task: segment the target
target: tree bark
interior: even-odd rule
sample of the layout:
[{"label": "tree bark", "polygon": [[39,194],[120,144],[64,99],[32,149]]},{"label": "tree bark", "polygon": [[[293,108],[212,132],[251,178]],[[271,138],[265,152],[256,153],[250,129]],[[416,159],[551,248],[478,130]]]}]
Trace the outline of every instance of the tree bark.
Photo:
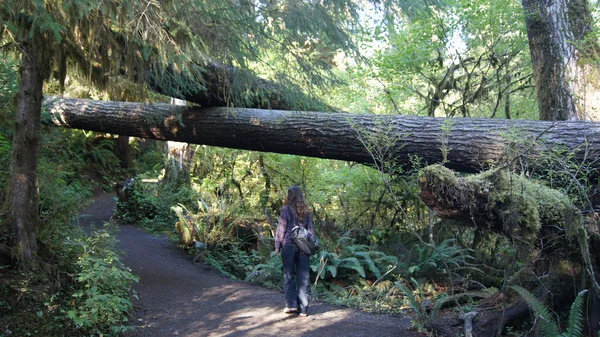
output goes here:
[{"label": "tree bark", "polygon": [[123,135],[267,152],[272,152],[350,161],[371,165],[385,161],[394,161],[395,166],[409,166],[413,156],[417,156],[425,163],[438,163],[444,160],[443,152],[447,153],[445,167],[464,172],[478,172],[506,158],[507,149],[511,146],[531,155],[546,148],[560,147],[575,153],[575,159],[579,162],[589,162],[599,166],[594,160],[600,152],[600,142],[596,141],[600,131],[600,124],[588,122],[550,122],[519,120],[473,119],[448,119],[428,117],[389,115],[356,115],[341,113],[325,113],[250,109],[214,108],[205,109],[180,107],[168,104],[147,104],[71,99],[47,98],[45,103],[56,125],[61,126]]},{"label": "tree bark", "polygon": [[43,97],[43,71],[40,67],[39,55],[34,42],[23,42],[20,72],[20,90],[17,103],[16,116],[8,193],[6,202],[7,216],[6,222],[16,237],[16,254],[12,255],[17,259],[24,262],[23,266],[32,265],[35,261],[37,248],[36,235],[38,212],[37,157],[41,110]]},{"label": "tree bark", "polygon": [[596,38],[592,35],[592,19],[588,0],[522,0],[526,15],[526,22],[540,115],[540,120],[591,120],[600,121],[600,91],[600,70],[595,61],[598,57],[599,49]]},{"label": "tree bark", "polygon": [[133,157],[131,152],[131,148],[129,144],[129,136],[119,136],[117,139],[117,151],[116,149],[117,156],[120,160],[122,169],[130,169],[133,165]]}]

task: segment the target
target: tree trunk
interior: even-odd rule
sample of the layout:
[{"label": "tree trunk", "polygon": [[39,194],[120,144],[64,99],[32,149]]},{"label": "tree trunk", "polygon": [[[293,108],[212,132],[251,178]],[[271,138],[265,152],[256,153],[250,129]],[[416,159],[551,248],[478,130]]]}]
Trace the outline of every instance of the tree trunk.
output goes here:
[{"label": "tree trunk", "polygon": [[502,234],[523,245],[533,246],[539,243],[540,237],[545,235],[552,236],[552,229],[559,228],[574,231],[582,226],[583,220],[578,209],[572,204],[570,199],[558,191],[532,181],[501,168],[487,171],[474,176],[458,177],[449,169],[440,165],[432,165],[422,169],[420,178],[421,186],[421,200],[441,218],[454,220],[473,225],[479,230],[485,231],[489,230]]},{"label": "tree trunk", "polygon": [[563,122],[559,123],[521,120],[471,119],[448,119],[425,117],[390,115],[362,115],[250,109],[216,108],[205,109],[180,107],[168,104],[145,104],[75,99],[48,98],[45,103],[56,125],[87,130],[163,140],[172,140],[197,144],[343,160],[372,165],[377,161],[393,160],[396,166],[409,166],[414,155],[429,164],[443,162],[443,152],[447,152],[446,167],[463,172],[477,172],[504,159],[509,146],[520,148],[529,156],[545,148],[559,147],[575,153],[575,159],[579,162],[592,162],[600,152],[600,142],[594,141],[600,133],[600,124],[587,122]]},{"label": "tree trunk", "polygon": [[117,138],[117,156],[121,162],[121,167],[124,169],[130,169],[133,165],[133,157],[131,152],[131,148],[129,144],[129,137],[122,135]]},{"label": "tree trunk", "polygon": [[526,12],[526,22],[540,115],[540,120],[589,120],[600,121],[600,70],[596,63],[599,53],[599,48],[595,38],[592,34],[592,19],[588,0],[521,0]]},{"label": "tree trunk", "polygon": [[20,90],[17,104],[16,117],[8,192],[6,203],[7,215],[6,223],[14,234],[16,239],[16,251],[13,256],[18,260],[23,261],[25,266],[33,264],[35,260],[37,247],[36,240],[36,232],[38,217],[37,155],[41,111],[43,96],[43,72],[40,68],[39,55],[34,43],[27,42],[23,44],[20,71]]},{"label": "tree trunk", "polygon": [[[194,154],[188,143],[175,141],[167,141],[167,161],[165,164],[165,174],[164,181],[177,182],[185,184],[189,183],[190,179],[190,168]],[[174,98],[171,99],[171,104],[179,106],[186,106],[186,101]]]}]

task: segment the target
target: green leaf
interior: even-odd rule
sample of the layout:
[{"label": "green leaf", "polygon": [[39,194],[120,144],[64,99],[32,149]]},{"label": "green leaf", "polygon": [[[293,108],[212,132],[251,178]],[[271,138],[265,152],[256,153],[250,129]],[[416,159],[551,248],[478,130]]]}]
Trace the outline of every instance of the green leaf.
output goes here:
[{"label": "green leaf", "polygon": [[526,302],[534,312],[539,318],[539,322],[541,331],[543,336],[548,337],[558,337],[559,333],[558,326],[553,316],[549,311],[547,307],[536,298],[530,292],[523,288],[519,286],[512,286],[511,288],[517,292]]}]

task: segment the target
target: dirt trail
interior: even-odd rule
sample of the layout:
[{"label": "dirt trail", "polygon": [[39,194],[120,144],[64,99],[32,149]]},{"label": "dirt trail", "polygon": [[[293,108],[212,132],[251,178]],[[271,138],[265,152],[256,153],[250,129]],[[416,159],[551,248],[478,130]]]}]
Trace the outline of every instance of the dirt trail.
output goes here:
[{"label": "dirt trail", "polygon": [[[134,322],[136,329],[130,336],[313,336],[354,336],[358,337],[399,336],[416,337],[421,335],[410,329],[411,321],[409,317],[369,314],[351,309],[316,302],[311,305],[308,317],[290,316],[282,313],[283,305],[283,293],[225,277],[202,264],[193,264],[192,257],[185,254],[165,238],[146,233],[132,226],[121,226],[118,236],[119,246],[124,252],[123,260],[141,280],[135,287],[139,300],[135,302]],[[114,195],[106,193],[97,195],[94,204],[82,212],[82,222],[98,226],[110,220],[115,206]]]}]

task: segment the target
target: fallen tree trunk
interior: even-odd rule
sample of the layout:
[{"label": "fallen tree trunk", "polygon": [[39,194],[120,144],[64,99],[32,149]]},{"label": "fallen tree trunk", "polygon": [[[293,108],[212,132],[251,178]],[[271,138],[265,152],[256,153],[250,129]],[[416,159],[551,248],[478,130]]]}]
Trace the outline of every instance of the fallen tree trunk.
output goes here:
[{"label": "fallen tree trunk", "polygon": [[400,166],[410,165],[411,156],[418,156],[425,163],[438,163],[444,160],[443,152],[447,152],[445,167],[464,172],[474,172],[482,170],[504,158],[509,146],[525,148],[526,153],[531,154],[544,148],[560,146],[566,150],[575,152],[575,159],[581,162],[597,157],[600,152],[600,143],[594,142],[600,133],[600,124],[588,122],[562,122],[558,123],[538,121],[487,119],[453,119],[392,115],[356,115],[341,113],[308,112],[229,108],[187,108],[164,104],[146,104],[93,100],[46,98],[45,103],[46,110],[50,112],[54,125],[123,135],[267,152],[272,152],[350,161],[371,165],[376,161],[389,160]]},{"label": "fallen tree trunk", "polygon": [[[507,236],[515,243],[523,256],[529,256],[526,269],[533,275],[544,275],[543,286],[539,288],[543,295],[552,294],[556,308],[572,303],[573,299],[564,290],[565,282],[570,282],[591,285],[597,295],[600,289],[596,278],[600,256],[597,248],[598,236],[597,223],[591,219],[587,224],[579,210],[565,194],[517,174],[505,168],[497,168],[474,175],[459,177],[452,171],[440,165],[432,165],[422,169],[419,179],[421,184],[421,200],[440,217],[470,224],[482,232],[491,231]],[[506,311],[497,310],[475,326],[476,336],[495,336],[502,326],[509,325],[521,318],[528,312],[528,307],[523,299],[508,307]],[[540,278],[532,277],[521,273],[511,277],[515,279],[522,278],[540,282]],[[586,272],[588,276],[584,283],[583,275],[582,270]],[[593,335],[596,336],[597,326],[593,326]],[[559,266],[570,266],[563,269]]]},{"label": "fallen tree trunk", "polygon": [[421,200],[440,217],[471,224],[484,231],[490,230],[507,236],[521,243],[532,245],[549,231],[557,228],[565,230],[573,238],[583,222],[580,212],[563,193],[501,168],[466,177],[457,177],[454,172],[441,165],[432,165],[421,170]]}]

